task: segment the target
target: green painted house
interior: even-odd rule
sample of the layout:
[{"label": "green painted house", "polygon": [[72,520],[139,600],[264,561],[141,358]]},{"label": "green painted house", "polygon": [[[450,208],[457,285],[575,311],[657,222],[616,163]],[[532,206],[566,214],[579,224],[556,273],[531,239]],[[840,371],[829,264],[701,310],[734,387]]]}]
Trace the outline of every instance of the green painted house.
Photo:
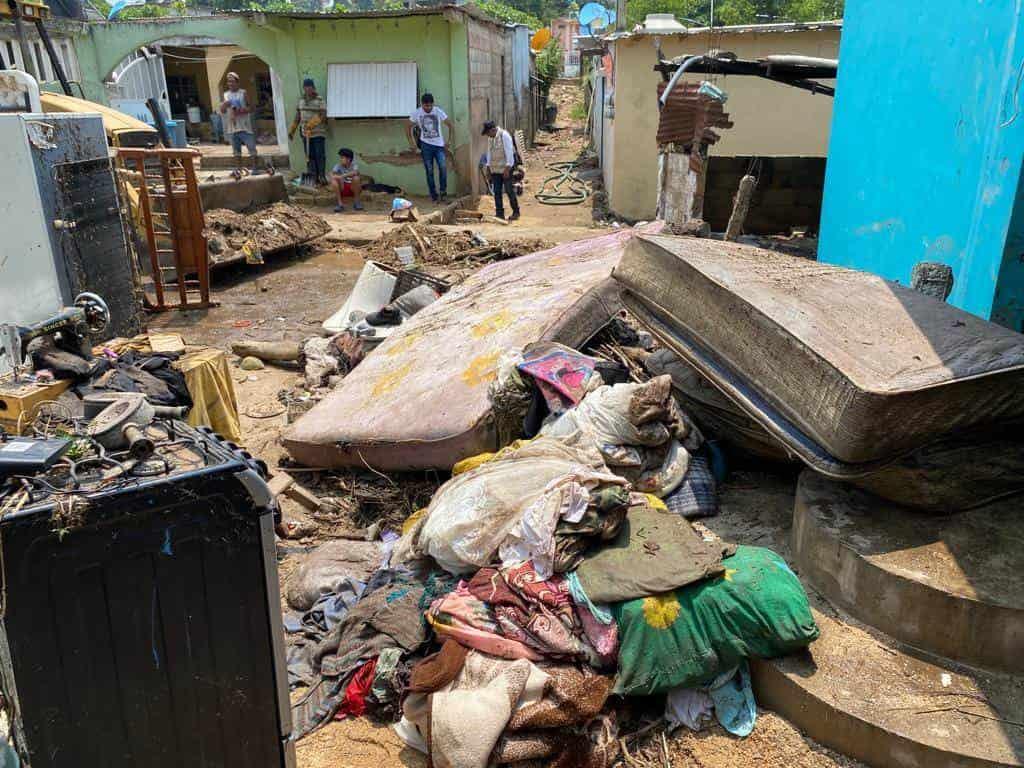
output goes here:
[{"label": "green painted house", "polygon": [[[244,12],[221,15],[84,23],[73,34],[80,81],[87,98],[109,104],[109,81],[140,48],[163,44],[183,47],[172,50],[242,50],[248,58],[261,60],[269,72],[268,92],[272,92],[273,131],[282,145],[299,99],[303,78],[313,78],[328,107],[328,163],[342,145],[353,148],[363,171],[381,182],[403,187],[415,195],[427,192],[419,156],[409,152],[405,131],[409,113],[416,108],[416,94],[429,90],[455,123],[449,191],[469,192],[479,189],[478,159],[485,149],[479,124],[490,118],[532,137],[534,122],[530,85],[529,29],[495,23],[472,6],[441,6],[397,11],[321,14]],[[287,144],[291,168],[305,168],[305,156],[300,136]],[[209,89],[216,93],[227,65],[216,68],[212,54],[205,65],[211,73]],[[176,54],[166,68],[193,66],[188,55]]]}]

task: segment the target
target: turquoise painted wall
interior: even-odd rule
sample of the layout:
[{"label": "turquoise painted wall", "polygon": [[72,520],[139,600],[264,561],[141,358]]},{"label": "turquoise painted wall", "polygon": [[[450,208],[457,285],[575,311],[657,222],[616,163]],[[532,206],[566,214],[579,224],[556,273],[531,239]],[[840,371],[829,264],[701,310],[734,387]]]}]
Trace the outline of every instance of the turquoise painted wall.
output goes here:
[{"label": "turquoise painted wall", "polygon": [[[284,91],[285,116],[290,124],[300,97],[302,78],[313,77],[322,95],[326,92],[327,64],[416,60],[418,65],[419,91],[429,90],[455,123],[454,166],[449,162],[449,192],[468,190],[470,162],[468,43],[464,17],[456,13],[394,17],[294,19],[274,16],[260,17],[204,17],[93,24],[76,45],[88,97],[105,102],[101,81],[126,55],[140,46],[174,36],[206,35],[238,44],[263,59],[280,77]],[[330,119],[328,125],[328,163],[332,164],[340,147],[347,146],[355,150],[363,171],[380,182],[401,186],[413,194],[427,194],[423,165],[417,158],[399,154],[408,147],[404,132],[407,119],[396,119]],[[294,170],[306,167],[301,140],[298,136],[289,145],[290,164]]]},{"label": "turquoise painted wall", "polygon": [[955,283],[949,301],[966,310],[1020,331],[1024,320],[1024,124],[1024,16],[1019,2],[976,0],[933,0],[927,3],[880,0],[847,0],[819,245],[820,260],[864,270],[908,285],[913,266],[920,261],[940,261],[953,267]]}]

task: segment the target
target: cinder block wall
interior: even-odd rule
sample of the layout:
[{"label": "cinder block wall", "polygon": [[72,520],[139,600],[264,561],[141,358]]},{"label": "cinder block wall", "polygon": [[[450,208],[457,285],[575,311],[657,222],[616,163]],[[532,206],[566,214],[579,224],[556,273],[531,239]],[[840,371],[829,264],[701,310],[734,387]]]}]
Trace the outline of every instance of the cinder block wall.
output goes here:
[{"label": "cinder block wall", "polygon": [[[758,159],[757,183],[744,230],[751,234],[768,234],[789,233],[793,227],[805,227],[816,232],[820,222],[826,163],[825,157],[767,157]],[[741,178],[751,167],[752,157],[724,157],[712,156],[710,160],[704,200],[704,217],[714,231],[724,231],[731,213],[734,197]]]}]

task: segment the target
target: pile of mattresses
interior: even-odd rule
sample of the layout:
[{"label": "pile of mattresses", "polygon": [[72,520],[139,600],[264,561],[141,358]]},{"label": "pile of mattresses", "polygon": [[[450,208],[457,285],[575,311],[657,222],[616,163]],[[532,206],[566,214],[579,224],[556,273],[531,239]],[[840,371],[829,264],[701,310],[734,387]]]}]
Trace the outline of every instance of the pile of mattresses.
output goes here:
[{"label": "pile of mattresses", "polygon": [[975,317],[934,298],[868,274],[733,243],[652,235],[634,238],[614,273],[627,309],[667,348],[647,361],[653,375],[670,374],[683,403],[708,432],[762,457],[800,460],[816,472],[861,486],[892,501],[931,511],[952,511],[978,505],[1024,489],[1024,336]]},{"label": "pile of mattresses", "polygon": [[630,241],[646,232],[657,232],[663,225],[655,224],[565,244],[524,257],[488,265],[397,328],[384,342],[342,381],[338,388],[302,417],[284,437],[284,444],[298,462],[319,467],[369,466],[379,470],[447,469],[464,458],[500,448],[490,392],[504,355],[538,341],[556,341],[571,347],[584,343],[622,309],[618,285],[610,276]]}]

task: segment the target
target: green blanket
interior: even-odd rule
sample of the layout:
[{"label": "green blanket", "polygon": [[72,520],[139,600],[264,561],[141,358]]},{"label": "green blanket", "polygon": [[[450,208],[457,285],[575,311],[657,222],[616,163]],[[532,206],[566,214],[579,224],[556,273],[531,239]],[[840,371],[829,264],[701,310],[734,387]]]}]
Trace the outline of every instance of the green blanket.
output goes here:
[{"label": "green blanket", "polygon": [[771,658],[799,650],[817,638],[819,633],[801,583],[778,554],[764,548],[739,546],[734,556],[723,559],[724,574],[663,594],[620,603],[612,607],[620,638],[619,667],[614,692],[625,695],[653,695],[677,687],[703,684],[749,657]]}]

